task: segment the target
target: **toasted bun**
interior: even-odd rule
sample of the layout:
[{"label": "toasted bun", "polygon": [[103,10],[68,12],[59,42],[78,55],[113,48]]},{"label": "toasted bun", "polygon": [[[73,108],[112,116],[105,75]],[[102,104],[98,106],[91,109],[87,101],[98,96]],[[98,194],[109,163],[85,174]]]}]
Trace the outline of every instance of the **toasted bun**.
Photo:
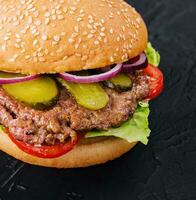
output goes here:
[{"label": "toasted bun", "polygon": [[129,143],[121,139],[113,138],[109,138],[91,139],[86,139],[81,142],[72,150],[66,154],[60,157],[52,159],[45,159],[32,156],[20,150],[10,139],[4,132],[0,131],[0,149],[10,155],[18,159],[30,164],[43,166],[47,167],[64,168],[72,168],[85,167],[103,163],[114,159],[120,156],[128,151],[136,145],[136,143]]},{"label": "toasted bun", "polygon": [[0,70],[10,72],[27,74],[46,73],[54,73],[68,71],[77,71],[85,69],[99,68],[109,65],[126,61],[130,58],[135,57],[145,49],[148,39],[146,26],[140,15],[130,6],[125,2],[121,0],[104,1],[98,0],[54,0],[50,1],[42,0],[33,0],[29,1],[25,0],[2,0],[0,8]]}]

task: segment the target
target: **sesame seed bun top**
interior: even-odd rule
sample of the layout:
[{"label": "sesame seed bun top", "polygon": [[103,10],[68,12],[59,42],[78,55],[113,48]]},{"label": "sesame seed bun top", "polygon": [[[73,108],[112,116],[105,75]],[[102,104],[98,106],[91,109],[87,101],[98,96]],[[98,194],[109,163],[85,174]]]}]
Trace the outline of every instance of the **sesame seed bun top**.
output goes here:
[{"label": "sesame seed bun top", "polygon": [[68,71],[77,71],[85,69],[99,68],[116,63],[124,62],[130,58],[135,57],[145,49],[148,38],[145,24],[140,15],[130,6],[125,2],[121,0],[50,0],[0,0],[0,70],[10,72],[27,74],[46,73],[54,73]]}]

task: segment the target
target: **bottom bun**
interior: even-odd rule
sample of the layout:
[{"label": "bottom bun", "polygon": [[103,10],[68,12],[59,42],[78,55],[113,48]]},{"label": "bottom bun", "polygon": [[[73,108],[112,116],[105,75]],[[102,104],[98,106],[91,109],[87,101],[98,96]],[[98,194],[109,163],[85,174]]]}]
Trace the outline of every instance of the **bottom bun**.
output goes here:
[{"label": "bottom bun", "polygon": [[0,130],[0,149],[10,155],[20,160],[30,164],[48,167],[63,168],[74,168],[92,166],[92,165],[101,164],[119,157],[123,154],[127,152],[137,144],[135,143],[129,143],[121,139],[112,137],[108,138],[87,139],[83,139],[78,143],[74,149],[62,156],[57,158],[47,159],[36,157],[26,153],[19,149],[10,139],[7,134]]}]

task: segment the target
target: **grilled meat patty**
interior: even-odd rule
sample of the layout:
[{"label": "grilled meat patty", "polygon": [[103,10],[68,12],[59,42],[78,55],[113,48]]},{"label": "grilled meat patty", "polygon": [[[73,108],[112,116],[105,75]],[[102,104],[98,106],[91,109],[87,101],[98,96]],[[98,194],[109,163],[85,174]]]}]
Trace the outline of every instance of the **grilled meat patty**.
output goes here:
[{"label": "grilled meat patty", "polygon": [[127,120],[133,114],[137,107],[137,103],[148,95],[149,90],[148,77],[140,72],[135,74],[130,75],[132,79],[133,83],[132,89],[126,92],[119,93],[114,89],[104,88],[109,96],[109,102],[105,108],[97,111],[92,111],[78,105],[74,98],[70,96],[68,92],[65,88],[61,88],[59,100],[57,102],[52,108],[43,111],[32,108],[25,105],[8,96],[4,90],[0,87],[0,123],[9,129],[16,139],[23,141],[30,144],[39,145],[43,144],[52,145],[56,144],[56,142],[64,143],[68,138],[72,138],[76,137],[76,131],[86,131],[94,129],[106,130],[111,127],[119,126],[123,122]]}]

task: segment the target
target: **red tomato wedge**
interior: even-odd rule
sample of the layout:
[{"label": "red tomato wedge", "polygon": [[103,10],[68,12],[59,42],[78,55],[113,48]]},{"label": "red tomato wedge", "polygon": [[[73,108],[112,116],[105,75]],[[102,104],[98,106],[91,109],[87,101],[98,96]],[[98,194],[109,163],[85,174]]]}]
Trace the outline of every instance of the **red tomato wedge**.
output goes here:
[{"label": "red tomato wedge", "polygon": [[144,71],[150,78],[150,91],[148,96],[147,99],[153,99],[160,95],[163,89],[164,84],[164,80],[162,72],[156,67],[150,64],[144,69]]},{"label": "red tomato wedge", "polygon": [[54,158],[59,157],[63,155],[73,149],[76,144],[78,140],[78,139],[73,140],[75,141],[70,141],[64,144],[60,144],[52,146],[43,145],[39,147],[34,146],[23,142],[16,139],[15,138],[9,131],[7,131],[10,138],[17,146],[18,148],[27,153],[34,156],[42,158]]}]

